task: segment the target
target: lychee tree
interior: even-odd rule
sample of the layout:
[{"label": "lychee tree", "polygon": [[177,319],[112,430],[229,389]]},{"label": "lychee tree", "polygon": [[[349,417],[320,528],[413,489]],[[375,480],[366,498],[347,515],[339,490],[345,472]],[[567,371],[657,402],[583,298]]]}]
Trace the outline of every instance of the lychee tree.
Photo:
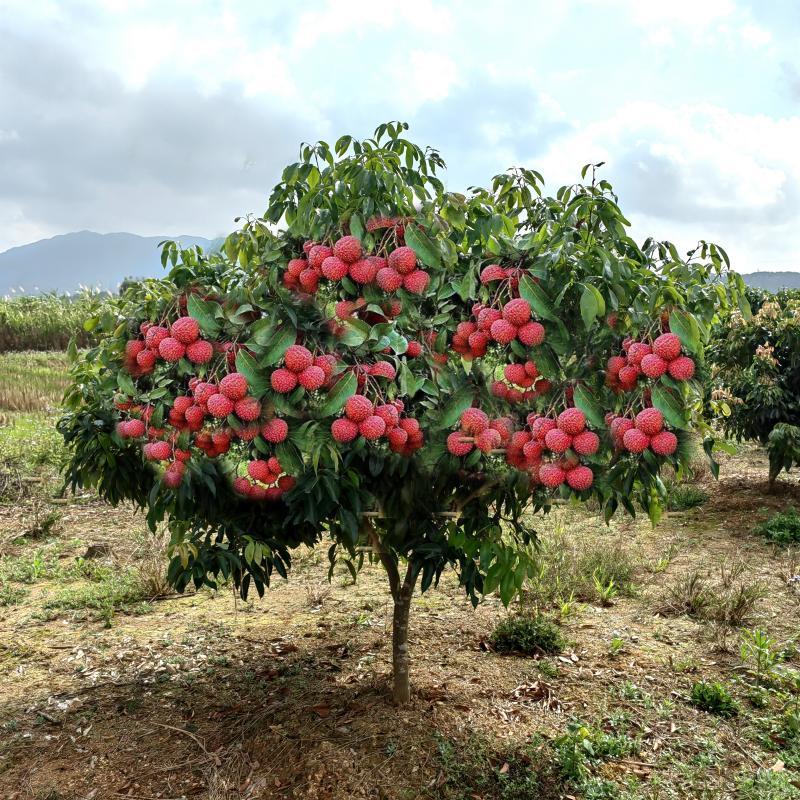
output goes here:
[{"label": "lychee tree", "polygon": [[72,450],[67,476],[73,487],[92,486],[111,503],[127,501],[144,510],[149,526],[167,523],[172,535],[168,578],[178,591],[230,580],[245,598],[252,587],[261,595],[276,573],[286,578],[294,548],[327,542],[331,569],[341,560],[355,573],[367,557],[386,569],[393,605],[394,700],[409,699],[408,625],[411,597],[435,584],[450,565],[473,603],[496,591],[507,604],[532,572],[535,513],[547,511],[554,497],[598,502],[607,521],[620,506],[632,514],[643,507],[655,523],[666,493],[658,473],[665,464],[680,470],[690,451],[690,432],[710,433],[702,418],[703,343],[718,310],[736,301],[743,287],[722,250],[705,242],[684,259],[669,242],[635,244],[608,182],[592,178],[546,198],[539,173],[519,168],[495,177],[490,188],[448,193],[438,175],[444,163],[436,150],[420,148],[405,138],[406,124],[380,125],[372,139],[303,145],[299,161],[286,168],[263,217],[246,219],[216,255],[166,242],[161,255],[169,275],[128,289],[115,312],[95,322],[106,337],[76,362],[61,429]]},{"label": "lychee tree", "polygon": [[742,313],[737,308],[715,327],[710,354],[714,369],[714,390],[711,403],[725,432],[739,440],[754,440],[766,446],[769,459],[769,485],[771,489],[780,473],[800,463],[800,292],[783,291],[773,296],[757,297],[758,308],[755,314]]}]

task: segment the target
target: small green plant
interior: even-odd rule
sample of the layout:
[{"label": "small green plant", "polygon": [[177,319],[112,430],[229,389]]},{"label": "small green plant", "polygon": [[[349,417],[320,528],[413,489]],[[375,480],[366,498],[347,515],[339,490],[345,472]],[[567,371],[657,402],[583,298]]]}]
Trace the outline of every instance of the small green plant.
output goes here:
[{"label": "small green plant", "polygon": [[675,483],[668,486],[667,507],[668,511],[686,511],[704,504],[709,498],[709,494],[702,487],[689,483]]},{"label": "small green plant", "polygon": [[622,637],[614,636],[609,645],[609,653],[611,657],[615,657],[619,655],[625,648],[625,641]]},{"label": "small green plant", "polygon": [[752,631],[745,631],[742,636],[740,651],[741,660],[749,667],[750,673],[754,680],[755,685],[759,687],[776,682],[775,668],[780,660],[779,649],[776,642],[763,630],[757,629]]},{"label": "small green plant", "polygon": [[592,577],[595,590],[599,603],[603,606],[608,606],[612,605],[619,592],[613,578],[609,577],[605,577],[596,569]]},{"label": "small green plant", "polygon": [[0,607],[5,607],[19,604],[24,598],[28,594],[27,590],[20,587],[14,587],[7,584],[0,584]]},{"label": "small green plant", "polygon": [[739,706],[722,683],[715,681],[699,681],[692,685],[690,696],[690,703],[701,710],[726,718],[735,717],[739,712]]},{"label": "small green plant", "polygon": [[755,775],[742,775],[737,782],[737,789],[736,796],[737,800],[800,800],[800,790],[793,784],[791,776],[785,772],[777,772],[765,769],[759,769]]},{"label": "small green plant", "polygon": [[566,644],[559,628],[553,621],[542,615],[519,614],[507,618],[500,622],[491,634],[490,641],[494,649],[498,652],[508,653],[515,652],[529,655],[554,654],[561,652]]},{"label": "small green plant", "polygon": [[776,513],[754,528],[755,532],[765,537],[770,541],[780,545],[800,544],[800,513],[794,507],[790,507],[786,510]]},{"label": "small green plant", "polygon": [[604,760],[617,757],[623,757],[638,753],[640,744],[625,734],[609,734],[576,721],[570,723],[567,733],[554,740],[555,760],[562,778],[578,786],[585,784],[590,779],[592,767]]}]

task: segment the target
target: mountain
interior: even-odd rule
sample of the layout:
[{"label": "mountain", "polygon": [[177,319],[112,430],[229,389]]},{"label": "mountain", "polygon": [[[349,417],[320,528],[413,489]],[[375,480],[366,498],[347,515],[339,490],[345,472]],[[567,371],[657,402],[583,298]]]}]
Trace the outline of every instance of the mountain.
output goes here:
[{"label": "mountain", "polygon": [[163,275],[157,244],[164,239],[173,238],[185,246],[200,245],[206,251],[218,247],[221,241],[194,236],[169,237],[165,236],[146,237],[128,233],[101,234],[89,231],[80,231],[57,236],[10,249],[0,254],[0,296],[8,294],[13,289],[18,293],[32,294],[50,291],[74,291],[80,286],[98,287],[114,291],[125,277],[153,277]]},{"label": "mountain", "polygon": [[746,284],[750,286],[765,289],[769,291],[774,292],[784,288],[800,289],[800,272],[786,271],[759,271],[754,273],[744,274],[742,276]]}]

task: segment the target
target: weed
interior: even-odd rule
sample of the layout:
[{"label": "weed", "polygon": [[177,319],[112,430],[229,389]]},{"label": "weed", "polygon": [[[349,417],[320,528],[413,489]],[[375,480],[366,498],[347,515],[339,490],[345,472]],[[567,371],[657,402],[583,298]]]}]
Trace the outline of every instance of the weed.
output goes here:
[{"label": "weed", "polygon": [[13,587],[4,583],[0,585],[0,607],[5,607],[19,604],[25,597],[28,593],[28,591],[20,587]]},{"label": "weed", "polygon": [[764,769],[759,769],[754,776],[742,775],[737,781],[737,789],[736,796],[737,800],[800,800],[800,790],[792,782],[791,776],[784,772],[776,772]]},{"label": "weed", "polygon": [[785,510],[774,514],[766,521],[755,527],[755,532],[765,537],[770,541],[780,545],[800,544],[800,513],[793,506]]},{"label": "weed", "polygon": [[667,509],[670,511],[686,511],[704,504],[709,498],[709,494],[703,489],[695,484],[687,483],[675,483],[667,485],[668,494],[667,499]]},{"label": "weed", "polygon": [[739,712],[739,706],[722,683],[718,682],[699,681],[693,684],[690,695],[690,703],[701,710],[726,718],[737,716]]},{"label": "weed", "polygon": [[496,651],[507,653],[513,652],[531,655],[536,654],[554,654],[562,651],[565,644],[562,634],[557,625],[542,615],[535,615],[519,614],[505,619],[499,623],[491,634],[490,641]]}]

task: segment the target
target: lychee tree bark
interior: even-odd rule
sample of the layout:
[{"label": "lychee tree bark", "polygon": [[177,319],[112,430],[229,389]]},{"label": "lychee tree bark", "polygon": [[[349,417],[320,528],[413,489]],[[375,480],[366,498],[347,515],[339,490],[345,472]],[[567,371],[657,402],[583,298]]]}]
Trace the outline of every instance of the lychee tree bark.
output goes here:
[{"label": "lychee tree bark", "polygon": [[655,524],[666,492],[658,474],[665,464],[680,471],[690,453],[690,432],[711,433],[702,418],[703,346],[718,310],[738,301],[742,286],[720,248],[703,242],[684,259],[669,242],[634,243],[608,182],[592,179],[545,197],[538,172],[514,168],[465,195],[447,192],[436,173],[444,166],[439,154],[404,139],[404,123],[380,125],[373,139],[303,145],[299,162],[287,166],[262,218],[248,218],[214,255],[165,242],[161,254],[168,276],[129,287],[114,311],[89,323],[105,334],[100,344],[77,359],[61,429],[72,453],[66,477],[73,486],[92,486],[111,503],[133,502],[153,527],[166,522],[172,534],[168,578],[177,590],[229,581],[245,596],[288,574],[293,549],[327,541],[331,570],[341,561],[355,574],[367,557],[386,569],[393,603],[394,699],[401,704],[410,697],[409,611],[414,590],[427,591],[450,566],[473,603],[495,591],[507,605],[535,567],[531,521],[557,497],[597,501],[607,521],[621,505],[631,515],[644,508]]}]

